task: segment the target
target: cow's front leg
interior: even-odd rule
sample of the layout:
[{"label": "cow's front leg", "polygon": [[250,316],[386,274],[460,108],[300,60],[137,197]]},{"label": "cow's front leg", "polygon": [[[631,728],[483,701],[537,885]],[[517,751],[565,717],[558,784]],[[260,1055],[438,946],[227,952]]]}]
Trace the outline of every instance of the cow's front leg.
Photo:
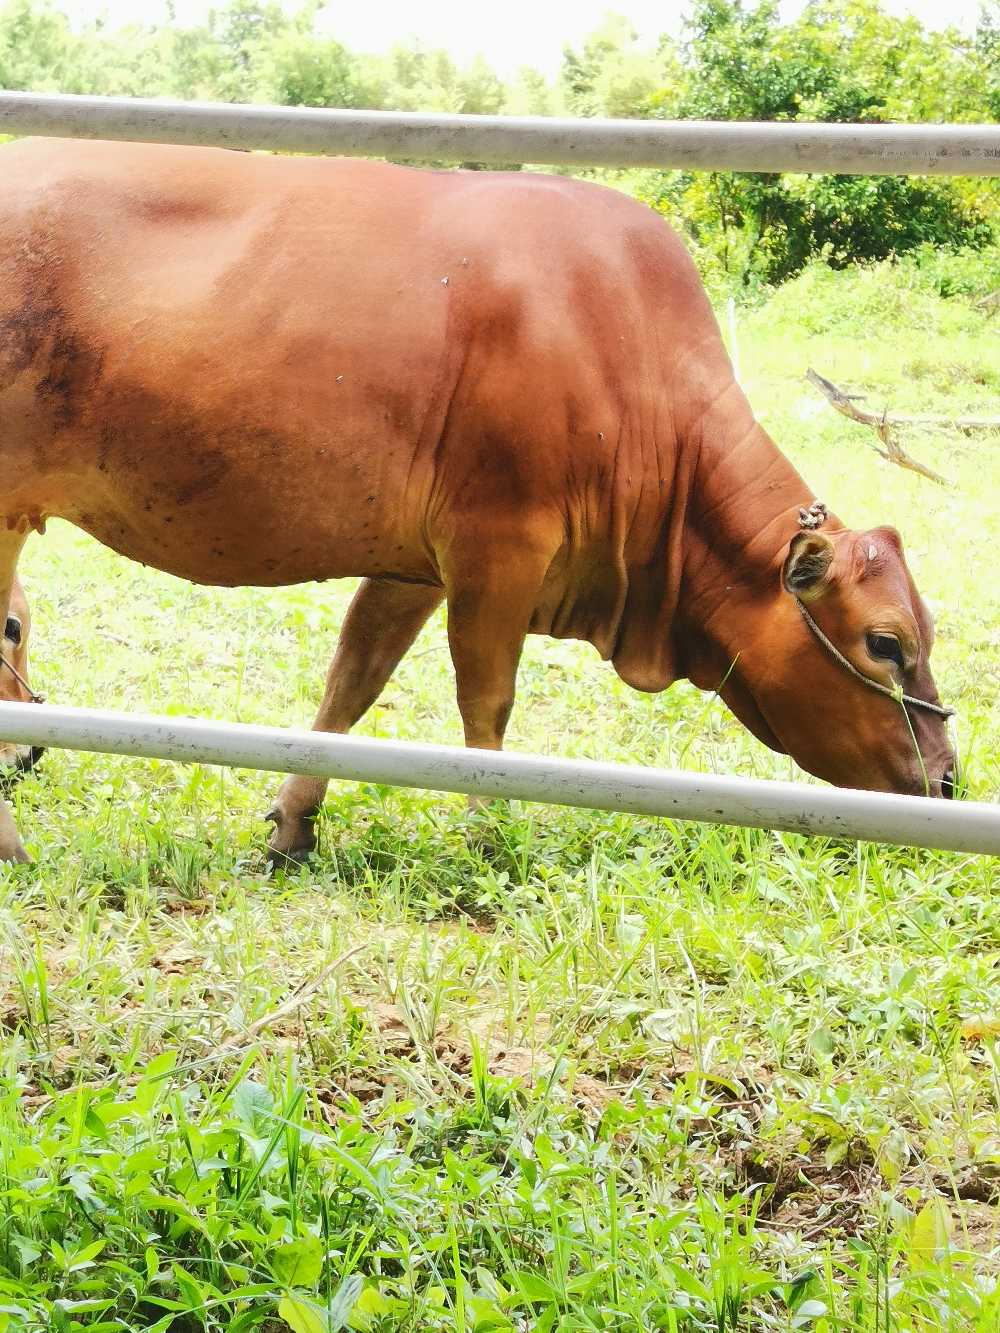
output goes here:
[{"label": "cow's front leg", "polygon": [[456,678],[458,700],[467,747],[500,750],[515,697],[516,672],[524,643],[551,558],[548,549],[513,545],[503,559],[493,559],[479,551],[468,551],[468,561],[450,560],[445,579],[448,607],[448,634]]},{"label": "cow's front leg", "polygon": [[[313,729],[343,733],[356,724],[379,696],[395,668],[445,594],[441,588],[397,582],[387,579],[364,579],[349,608],[328,674],[325,693]],[[325,796],[328,780],[303,776],[289,776],[282,785],[267,818],[276,824],[269,845],[269,860],[275,865],[302,862],[315,848],[314,821]]]}]

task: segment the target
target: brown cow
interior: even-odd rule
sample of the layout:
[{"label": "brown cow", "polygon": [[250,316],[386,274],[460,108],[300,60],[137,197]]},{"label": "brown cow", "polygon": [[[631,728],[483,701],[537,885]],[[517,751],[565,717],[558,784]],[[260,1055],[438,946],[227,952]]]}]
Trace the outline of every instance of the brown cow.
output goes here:
[{"label": "brown cow", "polygon": [[[609,189],[544,175],[422,171],[363,161],[288,159],[174,147],[28,140],[0,149],[0,516],[0,605],[5,613],[25,535],[57,514],[124,555],[202,584],[271,586],[364,575],[346,619],[315,726],[345,732],[372,703],[431,612],[444,600],[467,744],[498,749],[511,710],[518,659],[527,632],[589,640],[631,686],[657,692],[681,677],[715,690],[756,737],[837,784],[909,792],[951,793],[953,754],[939,715],[902,705],[855,680],[808,628],[797,598],[860,674],[934,702],[930,623],[892,529],[852,532],[831,517],[817,532],[800,532],[799,513],[814,497],[756,420],[734,377],[701,282],[681,243],[652,211]],[[273,811],[275,856],[307,853],[325,783],[296,776],[284,782]],[[0,850],[22,855],[15,835]]]}]

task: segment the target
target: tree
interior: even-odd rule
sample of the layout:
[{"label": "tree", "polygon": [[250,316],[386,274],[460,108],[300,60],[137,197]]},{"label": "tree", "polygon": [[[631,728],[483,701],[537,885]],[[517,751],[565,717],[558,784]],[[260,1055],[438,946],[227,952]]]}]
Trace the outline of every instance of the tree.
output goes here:
[{"label": "tree", "polygon": [[513,115],[532,115],[551,116],[563,110],[557,90],[552,87],[541,72],[534,68],[525,66],[519,70],[513,83],[507,89],[506,112]]},{"label": "tree", "polygon": [[357,61],[346,48],[333,39],[322,39],[300,31],[286,31],[268,38],[256,62],[257,77],[268,101],[279,105],[354,108],[365,108],[382,105],[383,89],[376,79],[365,79]]},{"label": "tree", "polygon": [[638,35],[629,22],[621,16],[609,14],[602,25],[586,38],[579,54],[569,47],[564,49],[560,79],[567,108],[573,115],[621,118],[647,118],[656,115],[664,84],[679,77],[675,55],[669,44],[663,44],[655,51],[642,50],[638,44]]},{"label": "tree", "polygon": [[209,29],[218,47],[219,55],[216,77],[216,97],[229,102],[250,102],[263,99],[261,94],[266,83],[265,67],[268,49],[274,41],[297,29],[295,20],[288,20],[277,2],[262,4],[255,0],[232,0],[227,8],[210,14]]},{"label": "tree", "polygon": [[983,93],[991,118],[1000,122],[1000,0],[981,0],[980,14],[975,39],[975,47],[985,73],[985,85]]},{"label": "tree", "polygon": [[[966,89],[965,109],[977,106],[969,91],[974,81],[975,51],[958,34],[928,35],[914,18],[897,19],[885,14],[874,0],[812,0],[796,22],[782,25],[775,0],[747,8],[743,0],[696,0],[688,20],[683,50],[687,75],[676,110],[683,117],[710,119],[856,121],[878,122],[893,119],[946,118],[956,87]],[[754,273],[772,283],[790,277],[813,255],[822,254],[835,266],[901,254],[923,243],[981,246],[992,237],[980,199],[946,181],[885,177],[790,176],[715,173],[679,176],[672,190],[660,192],[674,209],[678,207],[702,242],[714,230],[715,250],[728,270],[748,281]]]},{"label": "tree", "polygon": [[11,0],[0,12],[0,86],[12,91],[60,91],[71,78],[75,53],[75,41],[67,19],[47,3],[36,4],[29,0]]}]

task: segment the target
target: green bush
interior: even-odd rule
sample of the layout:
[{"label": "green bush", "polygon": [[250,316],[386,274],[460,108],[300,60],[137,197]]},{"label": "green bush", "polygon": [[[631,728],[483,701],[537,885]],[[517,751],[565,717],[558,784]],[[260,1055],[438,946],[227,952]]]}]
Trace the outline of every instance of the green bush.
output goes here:
[{"label": "green bush", "polygon": [[[751,8],[744,0],[694,0],[685,28],[686,77],[675,96],[662,98],[661,115],[721,120],[853,122],[870,124],[903,121],[990,119],[991,109],[984,91],[997,58],[984,16],[977,44],[953,32],[943,35],[927,32],[916,21],[885,15],[876,0],[812,0],[793,23],[783,23],[775,0],[763,0]],[[647,199],[662,211],[680,213],[698,242],[710,245],[725,271],[745,283],[785,281],[817,255],[836,267],[902,255],[925,243],[976,248],[992,243],[997,196],[990,184],[884,176],[676,173],[647,189]]]},{"label": "green bush", "polygon": [[950,335],[988,332],[988,313],[975,307],[975,301],[1000,286],[1000,246],[981,251],[939,250],[926,245],[900,261],[889,260],[857,266],[846,272],[836,273],[823,254],[806,265],[799,274],[770,293],[765,312],[768,320],[779,322],[787,320],[804,333],[857,335],[859,329],[903,332],[914,327],[929,327]]},{"label": "green bush", "polygon": [[943,297],[960,296],[975,299],[985,298],[1000,290],[1000,245],[980,249],[940,247],[926,243],[914,249],[907,262],[920,276],[921,280]]}]

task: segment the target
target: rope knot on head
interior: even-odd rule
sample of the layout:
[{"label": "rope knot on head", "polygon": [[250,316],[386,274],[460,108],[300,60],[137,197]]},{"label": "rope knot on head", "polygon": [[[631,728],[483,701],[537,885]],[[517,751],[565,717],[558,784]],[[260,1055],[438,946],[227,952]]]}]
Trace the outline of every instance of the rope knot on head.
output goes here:
[{"label": "rope knot on head", "polygon": [[799,512],[799,527],[806,530],[817,530],[829,516],[829,511],[827,506],[824,502],[817,500],[810,505],[808,509],[800,507]]}]

